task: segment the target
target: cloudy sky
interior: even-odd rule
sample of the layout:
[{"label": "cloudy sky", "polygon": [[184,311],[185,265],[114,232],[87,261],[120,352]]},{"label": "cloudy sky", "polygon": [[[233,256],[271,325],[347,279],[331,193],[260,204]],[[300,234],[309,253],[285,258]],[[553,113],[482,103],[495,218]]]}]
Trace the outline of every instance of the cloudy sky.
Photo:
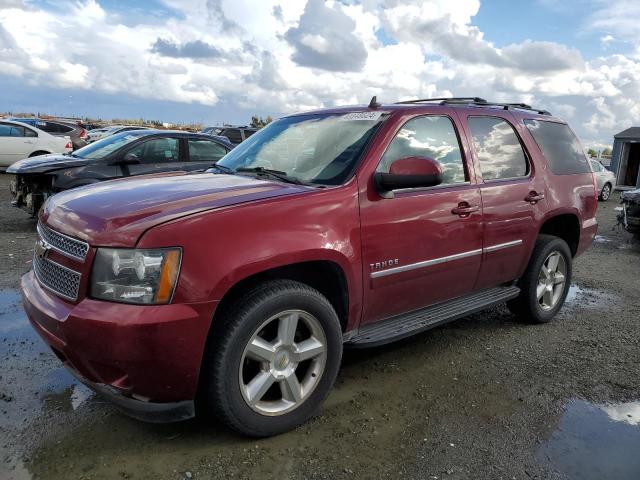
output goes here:
[{"label": "cloudy sky", "polygon": [[449,96],[479,96],[496,101],[527,102],[567,119],[587,146],[610,144],[612,135],[640,121],[640,11],[637,0],[435,0],[431,1],[391,0],[130,0],[0,0],[0,110],[155,119],[180,122],[199,121],[208,124],[247,122],[252,114],[280,116],[286,113],[325,106],[368,102],[372,94],[387,102],[418,97]]}]

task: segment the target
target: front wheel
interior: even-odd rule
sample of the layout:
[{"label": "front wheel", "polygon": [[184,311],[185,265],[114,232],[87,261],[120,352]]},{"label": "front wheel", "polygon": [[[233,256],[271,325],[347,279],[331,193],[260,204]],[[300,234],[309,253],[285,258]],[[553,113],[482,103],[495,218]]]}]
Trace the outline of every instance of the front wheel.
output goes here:
[{"label": "front wheel", "polygon": [[537,241],[527,268],[519,283],[521,290],[520,296],[508,303],[509,309],[520,318],[531,323],[545,323],[550,321],[561,308],[565,300],[570,284],[572,272],[572,257],[569,247],[565,241],[557,237],[549,235],[540,235]]},{"label": "front wheel", "polygon": [[599,196],[599,198],[602,202],[606,201],[610,198],[611,192],[611,185],[607,183],[608,184],[605,184]]},{"label": "front wheel", "polygon": [[206,355],[204,369],[206,377],[205,395],[208,406],[228,426],[245,435],[256,437],[270,436],[287,431],[306,421],[316,413],[332,386],[338,373],[342,352],[342,335],[339,321],[333,308],[326,298],[317,291],[301,283],[287,280],[275,280],[260,285],[249,292],[214,321],[221,322],[214,332],[217,338],[212,338]]}]

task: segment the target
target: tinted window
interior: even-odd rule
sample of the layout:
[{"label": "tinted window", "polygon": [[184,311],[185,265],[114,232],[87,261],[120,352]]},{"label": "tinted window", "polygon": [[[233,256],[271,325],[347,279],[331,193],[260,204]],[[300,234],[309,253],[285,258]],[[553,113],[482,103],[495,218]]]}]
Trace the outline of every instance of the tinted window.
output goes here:
[{"label": "tinted window", "polygon": [[224,156],[227,152],[225,148],[218,144],[212,141],[197,139],[199,140],[189,139],[188,141],[190,161],[199,162],[215,162]]},{"label": "tinted window", "polygon": [[38,136],[36,132],[28,128],[25,128],[24,131],[24,136],[27,137],[36,137]]},{"label": "tinted window", "polygon": [[512,126],[504,120],[496,117],[469,117],[468,121],[476,153],[479,159],[483,180],[493,180],[513,178],[526,176],[528,172],[528,164],[524,152],[517,136]]},{"label": "tinted window", "polygon": [[398,159],[408,157],[427,157],[439,162],[443,170],[443,184],[463,183],[467,180],[459,142],[451,120],[444,116],[423,116],[411,120],[404,125],[391,142],[378,167],[378,171],[388,172],[392,163]]},{"label": "tinted window", "polygon": [[0,124],[0,137],[5,137],[12,136],[11,133],[13,127],[10,125],[4,124]]},{"label": "tinted window", "polygon": [[73,128],[66,125],[61,124],[57,124],[59,134],[60,133],[68,133],[74,130]]},{"label": "tinted window", "polygon": [[132,148],[126,153],[131,153],[137,156],[141,163],[145,164],[152,163],[159,163],[178,162],[179,158],[178,147],[178,139],[174,138],[157,138],[145,142]]},{"label": "tinted window", "polygon": [[36,127],[46,132],[52,134],[61,132],[58,124],[50,122],[37,122]]},{"label": "tinted window", "polygon": [[220,135],[225,136],[233,143],[240,143],[242,142],[242,138],[241,133],[239,129],[224,129]]},{"label": "tinted window", "polygon": [[23,137],[25,129],[22,127],[6,124],[0,124],[0,137]]},{"label": "tinted window", "polygon": [[587,163],[587,158],[577,138],[566,124],[536,120],[525,120],[524,122],[534,138],[546,158],[553,173],[561,175],[565,174],[588,173],[590,169]]},{"label": "tinted window", "polygon": [[244,133],[245,139],[248,138],[256,132],[255,130],[244,130]]}]

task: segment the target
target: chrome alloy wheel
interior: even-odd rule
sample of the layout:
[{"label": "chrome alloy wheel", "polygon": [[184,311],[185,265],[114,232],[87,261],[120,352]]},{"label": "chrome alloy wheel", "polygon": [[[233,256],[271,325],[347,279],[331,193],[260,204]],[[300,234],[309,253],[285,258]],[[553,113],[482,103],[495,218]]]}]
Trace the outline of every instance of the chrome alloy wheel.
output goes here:
[{"label": "chrome alloy wheel", "polygon": [[324,371],[327,357],[327,342],[325,333],[320,323],[313,315],[301,310],[287,310],[271,317],[259,327],[245,346],[239,369],[239,378],[241,393],[248,406],[262,415],[275,416],[290,412],[302,404],[311,394],[318,384]]},{"label": "chrome alloy wheel", "polygon": [[543,263],[539,275],[538,284],[536,290],[537,297],[540,307],[545,311],[554,308],[562,296],[565,288],[567,268],[565,259],[558,251],[553,251],[547,257]]},{"label": "chrome alloy wheel", "polygon": [[611,192],[611,188],[609,184],[606,184],[603,188],[601,194],[601,198],[605,201],[609,199]]}]

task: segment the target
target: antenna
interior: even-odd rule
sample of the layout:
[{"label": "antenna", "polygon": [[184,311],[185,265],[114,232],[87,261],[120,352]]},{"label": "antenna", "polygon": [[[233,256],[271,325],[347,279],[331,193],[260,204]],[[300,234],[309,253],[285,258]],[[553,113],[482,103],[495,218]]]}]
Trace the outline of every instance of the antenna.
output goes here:
[{"label": "antenna", "polygon": [[373,109],[375,109],[381,106],[381,104],[377,102],[377,96],[374,95],[371,100],[368,106],[368,108]]}]

